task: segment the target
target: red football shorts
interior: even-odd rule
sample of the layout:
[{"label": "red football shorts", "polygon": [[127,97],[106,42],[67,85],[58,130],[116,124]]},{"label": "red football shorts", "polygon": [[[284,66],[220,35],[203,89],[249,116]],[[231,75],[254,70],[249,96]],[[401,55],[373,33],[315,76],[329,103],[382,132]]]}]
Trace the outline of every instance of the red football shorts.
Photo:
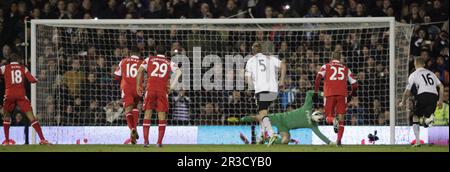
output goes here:
[{"label": "red football shorts", "polygon": [[167,94],[163,92],[147,91],[145,95],[144,103],[143,108],[145,110],[155,110],[158,112],[168,112],[168,96]]},{"label": "red football shorts", "polygon": [[26,112],[31,111],[32,109],[30,102],[26,96],[19,96],[21,97],[13,96],[5,96],[4,101],[3,107],[5,111],[10,112],[12,112],[16,106],[16,105],[19,106],[20,110],[25,113]]},{"label": "red football shorts", "polygon": [[123,90],[121,91],[122,96],[123,106],[125,108],[131,105],[137,105],[141,99],[141,98],[138,94],[137,96],[137,92],[132,90],[131,91],[127,91]]},{"label": "red football shorts", "polygon": [[328,96],[324,98],[324,108],[326,116],[328,117],[332,116],[333,117],[337,114],[344,114],[346,113],[347,101],[347,97],[345,96]]}]

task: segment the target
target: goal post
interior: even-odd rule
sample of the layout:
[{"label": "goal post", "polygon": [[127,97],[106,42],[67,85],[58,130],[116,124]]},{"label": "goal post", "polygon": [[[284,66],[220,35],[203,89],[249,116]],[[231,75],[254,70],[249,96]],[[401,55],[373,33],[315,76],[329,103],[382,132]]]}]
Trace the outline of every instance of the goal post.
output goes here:
[{"label": "goal post", "polygon": [[[36,70],[37,72],[36,65],[36,40],[36,24],[32,22],[31,23],[30,38],[31,46],[30,55],[31,55],[30,59],[31,67],[30,65],[31,74],[34,76],[36,76]],[[31,99],[31,104],[33,108],[33,114],[37,115],[36,107],[37,103],[36,88],[36,84],[31,84],[30,90],[31,89],[30,93]],[[32,144],[36,144],[36,131],[34,130],[32,130],[31,142]]]},{"label": "goal post", "polygon": [[389,31],[389,96],[390,100],[389,106],[390,112],[389,110],[389,115],[390,121],[389,119],[390,133],[390,144],[395,144],[395,130],[396,108],[396,93],[395,95],[396,87],[395,81],[396,79],[395,67],[395,18],[391,18],[389,21],[389,26],[390,24]]},{"label": "goal post", "polygon": [[[294,18],[272,19],[150,19],[122,20],[107,19],[91,20],[31,20],[31,73],[46,79],[31,87],[31,101],[34,113],[42,120],[42,126],[125,126],[125,121],[113,113],[108,114],[107,108],[112,107],[120,95],[117,85],[104,78],[111,74],[111,65],[102,70],[94,67],[98,63],[105,65],[119,64],[118,58],[129,50],[131,46],[143,45],[142,56],[147,56],[150,52],[149,48],[152,43],[161,44],[171,50],[174,56],[179,51],[183,51],[189,60],[194,60],[194,64],[190,64],[189,90],[184,90],[188,96],[190,120],[186,123],[171,117],[168,119],[176,126],[219,125],[241,125],[229,121],[233,117],[239,117],[253,113],[249,109],[254,103],[244,90],[239,90],[234,85],[232,90],[205,90],[206,87],[200,86],[201,90],[192,90],[196,83],[190,79],[204,78],[205,74],[217,75],[210,69],[210,63],[197,66],[194,55],[201,55],[199,63],[211,60],[205,56],[212,54],[219,55],[222,60],[226,55],[250,55],[249,48],[253,42],[264,42],[265,53],[285,58],[290,63],[289,80],[293,88],[285,96],[280,94],[279,98],[271,109],[272,112],[282,112],[299,106],[303,102],[304,89],[311,89],[314,68],[323,64],[332,52],[339,51],[354,73],[364,80],[363,88],[358,95],[358,100],[354,100],[355,109],[346,123],[357,126],[373,126],[382,125],[388,128],[387,144],[397,144],[396,126],[409,126],[409,112],[396,106],[408,77],[409,47],[413,26],[397,23],[393,17],[368,17],[360,18],[351,17],[347,18]],[[73,59],[80,60],[76,64],[84,80],[73,88],[59,88],[65,84],[64,76],[79,75],[75,72],[65,75],[72,66]],[[226,58],[221,68],[212,67],[222,75],[225,82],[238,83],[238,76],[227,78]],[[98,115],[108,119],[98,119],[97,115],[72,112],[81,108],[84,113],[91,113],[88,109],[93,107],[97,103]],[[229,106],[236,96],[235,91],[244,102],[239,106]],[[90,84],[83,83],[90,77],[104,80]],[[200,46],[203,52],[197,53],[190,48]],[[81,97],[94,97],[95,103]],[[170,100],[175,101],[175,97],[182,93],[177,92]],[[174,102],[170,102],[170,108],[177,106]],[[385,124],[377,121],[382,119],[389,122]],[[230,75],[238,75],[238,69]],[[201,71],[199,78],[195,71]],[[125,48],[121,45],[124,38]],[[33,143],[37,140],[32,136]],[[89,93],[83,93],[83,88]],[[83,102],[76,105],[77,101]]]}]

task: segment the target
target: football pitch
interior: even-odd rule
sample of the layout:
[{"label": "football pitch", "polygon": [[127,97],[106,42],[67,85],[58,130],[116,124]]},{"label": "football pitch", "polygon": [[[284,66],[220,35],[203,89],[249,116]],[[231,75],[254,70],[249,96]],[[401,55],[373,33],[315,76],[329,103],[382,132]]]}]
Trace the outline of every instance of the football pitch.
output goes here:
[{"label": "football pitch", "polygon": [[449,146],[423,145],[420,147],[412,147],[409,145],[345,145],[341,147],[322,145],[275,145],[268,147],[265,145],[164,145],[163,147],[159,148],[152,145],[148,148],[144,148],[143,145],[11,145],[7,146],[0,146],[0,152],[449,152]]}]

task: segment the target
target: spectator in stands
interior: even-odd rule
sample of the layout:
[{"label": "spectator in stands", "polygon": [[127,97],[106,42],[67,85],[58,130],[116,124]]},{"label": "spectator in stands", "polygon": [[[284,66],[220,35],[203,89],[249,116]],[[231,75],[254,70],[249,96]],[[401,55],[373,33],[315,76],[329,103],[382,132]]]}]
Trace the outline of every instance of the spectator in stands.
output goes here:
[{"label": "spectator in stands", "polygon": [[200,7],[200,14],[195,18],[201,18],[206,19],[211,18],[213,17],[211,11],[210,13],[209,5],[206,3],[202,3]]},{"label": "spectator in stands", "polygon": [[[189,34],[186,39],[187,47],[188,51],[192,52],[194,46],[195,47],[200,47],[204,49],[207,45],[207,43],[203,40],[205,40],[207,36],[203,34],[200,34],[200,28],[197,26],[199,25],[193,25],[192,28],[191,33],[193,34]],[[189,56],[192,56],[192,53],[190,53]]]},{"label": "spectator in stands", "polygon": [[[434,43],[433,50],[435,53],[432,55],[436,55],[447,56],[448,58],[448,50],[449,44],[448,35],[447,31],[441,31],[435,39]],[[447,53],[446,53],[442,51],[447,51]],[[447,49],[447,50],[444,49],[448,48]]]},{"label": "spectator in stands", "polygon": [[73,122],[72,125],[80,125],[86,123],[88,118],[90,115],[91,114],[87,115],[86,110],[85,102],[83,101],[81,97],[78,96],[74,98],[72,104],[72,113],[70,117],[71,118],[74,120],[70,120]]},{"label": "spectator in stands", "polygon": [[364,108],[360,106],[360,102],[358,97],[353,97],[351,101],[348,104],[346,119],[350,119],[351,120],[346,122],[348,123],[345,125],[364,125],[365,121],[364,121],[363,117],[367,115],[367,114],[364,110]]},{"label": "spectator in stands", "polygon": [[44,7],[41,12],[42,12],[41,17],[42,15],[42,19],[55,19],[57,18],[57,14],[53,11],[52,10],[51,4],[48,2],[47,1],[44,5]]},{"label": "spectator in stands", "polygon": [[31,15],[30,13],[31,19],[41,19],[41,12],[39,8],[34,8],[31,13]]},{"label": "spectator in stands", "polygon": [[374,99],[373,99],[371,107],[369,111],[370,114],[366,115],[365,116],[364,120],[366,125],[373,125],[378,124],[378,117],[380,116],[384,116],[384,111],[382,105],[380,101],[380,99],[376,98]]},{"label": "spectator in stands", "polygon": [[10,46],[7,44],[5,44],[2,48],[2,55],[1,53],[2,57],[1,55],[0,58],[5,59],[9,59],[9,55],[10,56],[12,51],[11,50]]},{"label": "spectator in stands", "polygon": [[320,11],[318,6],[316,5],[318,4],[312,4],[309,11],[304,17],[307,18],[319,17],[323,17],[323,16]]},{"label": "spectator in stands", "polygon": [[91,0],[82,0],[80,12],[83,14],[88,13],[92,14],[90,13],[96,12],[92,10],[92,5]]},{"label": "spectator in stands", "polygon": [[69,107],[69,102],[68,102],[70,98],[69,93],[67,88],[64,84],[63,81],[63,77],[60,75],[56,75],[54,83],[51,85],[51,89],[55,91],[53,92],[57,92],[51,96],[54,96],[55,104],[55,111],[56,111],[59,122],[64,123],[65,121],[65,117],[69,116],[66,114],[67,108],[68,105]]},{"label": "spectator in stands", "polygon": [[424,19],[420,18],[419,13],[419,8],[417,3],[412,3],[410,6],[410,13],[406,16],[405,17],[406,22],[411,24],[415,24],[423,22],[423,20]]},{"label": "spectator in stands", "polygon": [[265,15],[265,18],[272,18],[273,16],[273,8],[270,6],[266,6],[265,9],[265,13],[264,11]]},{"label": "spectator in stands", "polygon": [[83,19],[93,19],[92,15],[90,13],[86,13],[83,15]]},{"label": "spectator in stands", "polygon": [[348,15],[346,13],[346,9],[343,4],[338,3],[335,8],[334,11],[333,17],[347,17]]},{"label": "spectator in stands", "polygon": [[89,104],[93,102],[91,101],[96,101],[101,99],[102,98],[101,91],[102,90],[101,85],[104,85],[100,83],[98,78],[97,78],[95,73],[90,73],[87,75],[87,79],[84,81],[83,82],[82,89],[83,87],[83,100],[87,101]]},{"label": "spectator in stands", "polygon": [[262,51],[263,53],[268,54],[273,54],[275,51],[275,46],[273,42],[268,39],[268,37],[267,33],[264,32],[266,31],[256,31],[256,42],[257,42],[261,45]]},{"label": "spectator in stands", "polygon": [[366,11],[366,6],[362,3],[358,3],[356,6],[356,11],[352,14],[350,14],[354,17],[367,17],[368,15]]},{"label": "spectator in stands", "polygon": [[200,115],[196,118],[198,121],[200,125],[216,125],[218,124],[218,120],[221,116],[218,112],[218,107],[212,102],[206,102],[204,106],[202,107]]},{"label": "spectator in stands", "polygon": [[186,55],[186,50],[181,46],[180,42],[176,41],[172,43],[171,46],[171,50],[172,56],[176,54],[181,54]]},{"label": "spectator in stands", "polygon": [[165,7],[166,7],[164,3],[160,0],[153,0],[155,1],[150,1],[148,9],[143,15],[147,18],[166,18],[167,16],[167,12]]},{"label": "spectator in stands", "polygon": [[295,100],[295,93],[296,89],[295,86],[292,81],[291,77],[286,77],[285,82],[285,88],[284,90],[280,90],[278,94],[279,100],[280,101],[275,104],[280,111],[286,111],[288,106],[291,104],[293,104]]},{"label": "spectator in stands", "polygon": [[190,7],[188,3],[188,0],[170,0],[167,5],[168,7],[168,13],[171,19],[172,18],[185,18],[189,17],[189,13]]},{"label": "spectator in stands", "polygon": [[14,120],[12,120],[12,126],[26,126],[28,122],[28,121],[23,118],[23,114],[21,112],[17,111],[16,115],[14,116]]},{"label": "spectator in stands", "polygon": [[148,53],[149,55],[152,51],[153,53],[156,49],[156,42],[154,38],[153,37],[149,37],[147,40],[147,46],[146,50],[150,53]]},{"label": "spectator in stands", "polygon": [[449,83],[449,74],[448,63],[445,63],[445,60],[443,56],[438,56],[436,62],[435,68],[437,72],[439,72],[440,75],[439,76],[437,75],[440,80],[444,85],[448,85]]},{"label": "spectator in stands", "polygon": [[81,67],[80,60],[76,58],[73,58],[71,62],[71,69],[68,71],[64,73],[63,78],[64,84],[68,89],[71,96],[75,97],[80,95],[80,90],[82,82],[86,79],[85,78],[84,72],[81,71],[80,68]]},{"label": "spectator in stands", "polygon": [[106,120],[104,113],[100,107],[98,101],[99,100],[94,99],[90,101],[89,102],[89,107],[87,112],[90,112],[86,114],[87,119],[90,125],[95,125],[104,124]]},{"label": "spectator in stands", "polygon": [[56,114],[56,112],[55,114],[57,108],[55,105],[55,100],[53,96],[51,95],[50,95],[46,97],[45,102],[45,113],[41,114],[40,118],[47,119],[49,119],[48,124],[49,125],[60,125],[59,117],[57,118],[55,118]]},{"label": "spectator in stands", "polygon": [[448,20],[448,8],[447,10],[442,8],[442,5],[441,0],[433,0],[433,6],[431,10],[430,11],[430,15],[432,19],[432,22],[438,22]]},{"label": "spectator in stands", "polygon": [[173,101],[172,118],[174,124],[183,125],[190,125],[191,116],[190,107],[191,99],[187,96],[185,91],[184,90],[180,90],[177,95],[173,97]]},{"label": "spectator in stands", "polygon": [[243,100],[241,94],[242,94],[241,91],[233,90],[235,91],[232,91],[228,98],[228,102],[224,105],[222,112],[225,114],[221,117],[224,119],[222,119],[224,124],[228,124],[229,120],[229,119],[234,118],[238,118],[238,119],[244,116],[249,113],[246,104]]},{"label": "spectator in stands", "polygon": [[[119,13],[117,9],[117,1],[115,0],[108,0],[107,3],[107,7],[102,11],[104,12],[100,13],[100,18],[105,19],[120,19]],[[150,13],[149,15],[147,12],[146,17],[151,18],[152,18]]]},{"label": "spectator in stands", "polygon": [[127,39],[125,33],[121,33],[118,35],[117,42],[117,46],[115,47],[120,48],[126,48],[127,46]]},{"label": "spectator in stands", "polygon": [[[108,103],[103,109],[105,111],[106,117],[106,121],[111,124],[117,124],[117,123],[119,119],[123,119],[123,109],[121,105],[120,100],[116,100]],[[121,123],[123,123],[122,121]]]},{"label": "spectator in stands", "polygon": [[376,125],[383,126],[389,125],[390,114],[389,111],[387,111],[387,110],[383,112],[385,113],[381,115],[381,114],[378,116],[378,120]]},{"label": "spectator in stands", "polygon": [[57,9],[58,11],[56,13],[58,17],[58,19],[69,19],[68,15],[67,17],[66,9],[66,5],[64,0],[59,0],[57,3]]}]

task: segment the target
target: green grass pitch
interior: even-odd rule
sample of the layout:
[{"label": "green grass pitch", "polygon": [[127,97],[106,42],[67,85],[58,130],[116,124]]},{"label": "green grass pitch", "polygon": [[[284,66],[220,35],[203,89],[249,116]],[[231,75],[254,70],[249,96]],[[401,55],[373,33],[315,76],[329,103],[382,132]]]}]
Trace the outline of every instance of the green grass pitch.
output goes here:
[{"label": "green grass pitch", "polygon": [[341,147],[322,145],[273,145],[272,147],[268,147],[265,145],[165,145],[161,148],[158,148],[152,145],[148,148],[144,148],[143,145],[11,145],[7,146],[0,146],[0,152],[449,152],[449,146],[423,145],[420,147],[412,147],[408,145],[345,145]]}]

